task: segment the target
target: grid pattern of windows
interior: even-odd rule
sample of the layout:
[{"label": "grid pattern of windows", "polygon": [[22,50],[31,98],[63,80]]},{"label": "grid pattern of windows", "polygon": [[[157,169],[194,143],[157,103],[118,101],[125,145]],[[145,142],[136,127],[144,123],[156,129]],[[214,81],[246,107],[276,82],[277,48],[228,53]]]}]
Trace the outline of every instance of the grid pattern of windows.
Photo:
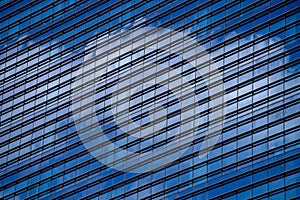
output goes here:
[{"label": "grid pattern of windows", "polygon": [[[299,0],[234,0],[196,0],[149,0],[145,1],[131,0],[56,0],[36,1],[18,0],[15,1],[1,1],[0,6],[0,166],[0,198],[9,199],[191,199],[224,199],[228,200],[259,199],[300,199],[300,111]],[[95,106],[99,122],[108,138],[122,148],[137,152],[150,150],[165,144],[178,128],[180,117],[179,102],[174,93],[161,85],[152,85],[145,90],[141,87],[128,101],[132,102],[131,119],[138,125],[146,127],[149,123],[149,113],[142,110],[155,101],[167,111],[164,131],[151,133],[148,139],[133,140],[127,135],[120,132],[114,121],[109,102],[116,77],[121,76],[128,67],[136,68],[141,64],[150,61],[171,67],[189,79],[189,83],[194,86],[199,105],[201,122],[194,134],[195,139],[182,156],[174,162],[158,170],[138,174],[119,171],[109,168],[100,162],[87,150],[78,136],[72,111],[72,85],[75,81],[77,73],[86,58],[96,53],[86,48],[97,40],[139,27],[160,27],[181,32],[195,39],[209,53],[209,61],[214,62],[223,78],[226,104],[226,114],[221,136],[218,142],[205,158],[200,158],[198,153],[208,127],[209,102],[211,98],[206,85],[187,61],[176,54],[172,54],[159,50],[148,52],[131,51],[119,56],[112,64],[113,70],[105,75],[105,81],[98,85],[95,96]],[[143,75],[147,80],[167,73],[164,69],[153,69],[145,65],[142,71],[132,72],[131,76]]]}]

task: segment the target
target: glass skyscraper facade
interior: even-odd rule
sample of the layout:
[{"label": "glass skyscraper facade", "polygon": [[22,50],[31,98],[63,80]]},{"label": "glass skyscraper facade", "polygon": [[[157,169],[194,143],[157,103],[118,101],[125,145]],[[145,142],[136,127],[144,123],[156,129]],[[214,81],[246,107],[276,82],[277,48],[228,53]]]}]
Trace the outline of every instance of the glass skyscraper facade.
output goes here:
[{"label": "glass skyscraper facade", "polygon": [[[299,0],[225,0],[217,1],[149,0],[145,1],[89,0],[18,0],[12,1],[2,0],[0,7],[0,199],[196,199],[224,199],[229,200],[262,199],[276,200],[289,199],[300,199],[300,123]],[[223,117],[211,121],[214,111]],[[205,148],[204,142],[210,143],[212,148]],[[138,160],[133,159],[130,155],[138,155]],[[143,48],[136,48],[141,40]],[[220,87],[217,93],[212,89]],[[181,139],[177,141],[178,132]]]}]

